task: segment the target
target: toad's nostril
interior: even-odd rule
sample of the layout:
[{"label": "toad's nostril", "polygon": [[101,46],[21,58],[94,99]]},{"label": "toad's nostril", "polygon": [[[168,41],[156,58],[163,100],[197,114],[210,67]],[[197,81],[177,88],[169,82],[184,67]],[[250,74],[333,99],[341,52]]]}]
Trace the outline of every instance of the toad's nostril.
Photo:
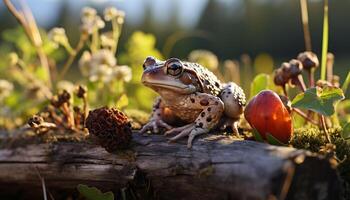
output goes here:
[{"label": "toad's nostril", "polygon": [[145,60],[143,66],[143,68],[145,68],[152,65],[156,64],[156,59],[154,57],[150,56],[148,56]]}]

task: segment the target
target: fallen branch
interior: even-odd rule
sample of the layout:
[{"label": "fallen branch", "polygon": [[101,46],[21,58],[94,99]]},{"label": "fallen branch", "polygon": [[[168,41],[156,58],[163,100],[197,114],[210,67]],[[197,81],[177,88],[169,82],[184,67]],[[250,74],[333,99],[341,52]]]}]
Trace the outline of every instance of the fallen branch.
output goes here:
[{"label": "fallen branch", "polygon": [[64,191],[76,191],[77,184],[85,184],[98,187],[104,191],[119,191],[137,183],[141,173],[149,182],[147,191],[153,190],[152,194],[159,199],[283,199],[317,199],[321,193],[325,199],[340,199],[341,191],[341,185],[337,173],[328,160],[306,151],[285,147],[278,147],[252,141],[242,141],[229,137],[212,135],[196,140],[191,151],[186,148],[185,142],[169,144],[164,136],[154,135],[146,137],[134,134],[133,145],[129,151],[110,154],[100,147],[95,145],[82,143],[63,143],[30,145],[19,148],[0,150],[0,197],[7,192],[21,190],[22,194],[33,195],[33,188],[41,189],[41,182],[38,178],[36,168],[44,179],[48,190],[55,198]]}]

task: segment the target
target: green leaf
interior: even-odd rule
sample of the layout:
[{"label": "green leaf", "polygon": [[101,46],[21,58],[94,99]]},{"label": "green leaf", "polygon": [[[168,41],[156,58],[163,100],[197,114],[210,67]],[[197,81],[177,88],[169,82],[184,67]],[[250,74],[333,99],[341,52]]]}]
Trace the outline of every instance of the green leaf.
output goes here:
[{"label": "green leaf", "polygon": [[252,98],[261,91],[267,89],[268,89],[269,79],[269,75],[265,74],[258,74],[254,79],[252,83],[251,82],[250,93],[250,98]]},{"label": "green leaf", "polygon": [[120,98],[118,99],[117,106],[119,109],[126,108],[124,107],[128,106],[129,103],[128,98],[126,94],[122,94]]},{"label": "green leaf", "polygon": [[283,143],[273,136],[271,134],[267,133],[267,137],[266,135],[268,143],[272,145],[282,146],[286,146],[287,145]]},{"label": "green leaf", "polygon": [[343,92],[340,88],[328,87],[326,87],[322,89],[320,88],[310,88],[308,89],[303,93],[298,94],[293,100],[292,103],[292,107],[311,110],[326,116],[330,116],[335,112],[334,103],[345,98]]},{"label": "green leaf", "polygon": [[342,89],[345,94],[347,90],[350,83],[350,71],[347,75],[347,76],[342,86]]},{"label": "green leaf", "polygon": [[252,132],[253,135],[256,141],[260,142],[264,142],[263,138],[262,137],[258,131],[254,128]]},{"label": "green leaf", "polygon": [[329,30],[328,13],[328,0],[324,0],[324,11],[323,26],[323,30],[322,47],[322,53],[321,70],[321,80],[325,80],[326,78],[326,67],[328,48]]},{"label": "green leaf", "polygon": [[77,187],[78,190],[80,194],[86,198],[88,200],[114,200],[114,194],[111,192],[102,193],[100,190],[95,187],[90,187],[86,185],[80,184]]},{"label": "green leaf", "polygon": [[346,139],[350,139],[350,122],[347,123],[343,126],[341,134],[342,138],[348,140]]}]

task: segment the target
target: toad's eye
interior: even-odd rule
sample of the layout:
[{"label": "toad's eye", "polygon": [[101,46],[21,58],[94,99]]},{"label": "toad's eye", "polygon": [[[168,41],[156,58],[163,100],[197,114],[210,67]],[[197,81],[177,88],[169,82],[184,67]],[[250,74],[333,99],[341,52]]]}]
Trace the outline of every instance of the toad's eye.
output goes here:
[{"label": "toad's eye", "polygon": [[183,66],[181,62],[177,60],[173,60],[175,61],[168,62],[167,65],[167,73],[173,76],[177,76],[181,74],[183,71]]}]

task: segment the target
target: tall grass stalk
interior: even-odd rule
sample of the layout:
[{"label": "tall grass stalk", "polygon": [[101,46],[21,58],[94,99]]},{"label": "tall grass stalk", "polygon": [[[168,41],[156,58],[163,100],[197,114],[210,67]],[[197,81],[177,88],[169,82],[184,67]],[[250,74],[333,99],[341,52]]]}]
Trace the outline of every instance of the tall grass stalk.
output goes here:
[{"label": "tall grass stalk", "polygon": [[10,0],[3,0],[3,1],[5,5],[11,13],[16,19],[22,27],[24,30],[30,42],[32,43],[36,50],[36,52],[39,58],[41,66],[44,70],[46,74],[47,81],[47,85],[50,89],[52,87],[51,74],[50,68],[47,56],[44,51],[43,46],[43,44],[41,36],[39,32],[39,29],[34,18],[30,9],[25,3],[25,1],[21,1],[21,4],[22,10],[17,10],[17,9],[12,3]]},{"label": "tall grass stalk", "polygon": [[305,47],[307,51],[312,51],[311,37],[310,32],[309,24],[308,13],[307,0],[300,0],[301,12],[302,22],[303,26],[304,38],[305,43]]},{"label": "tall grass stalk", "polygon": [[329,31],[328,13],[328,0],[324,0],[324,12],[323,27],[323,31],[322,48],[322,53],[321,70],[321,80],[326,80],[326,69],[327,55],[328,49]]}]

